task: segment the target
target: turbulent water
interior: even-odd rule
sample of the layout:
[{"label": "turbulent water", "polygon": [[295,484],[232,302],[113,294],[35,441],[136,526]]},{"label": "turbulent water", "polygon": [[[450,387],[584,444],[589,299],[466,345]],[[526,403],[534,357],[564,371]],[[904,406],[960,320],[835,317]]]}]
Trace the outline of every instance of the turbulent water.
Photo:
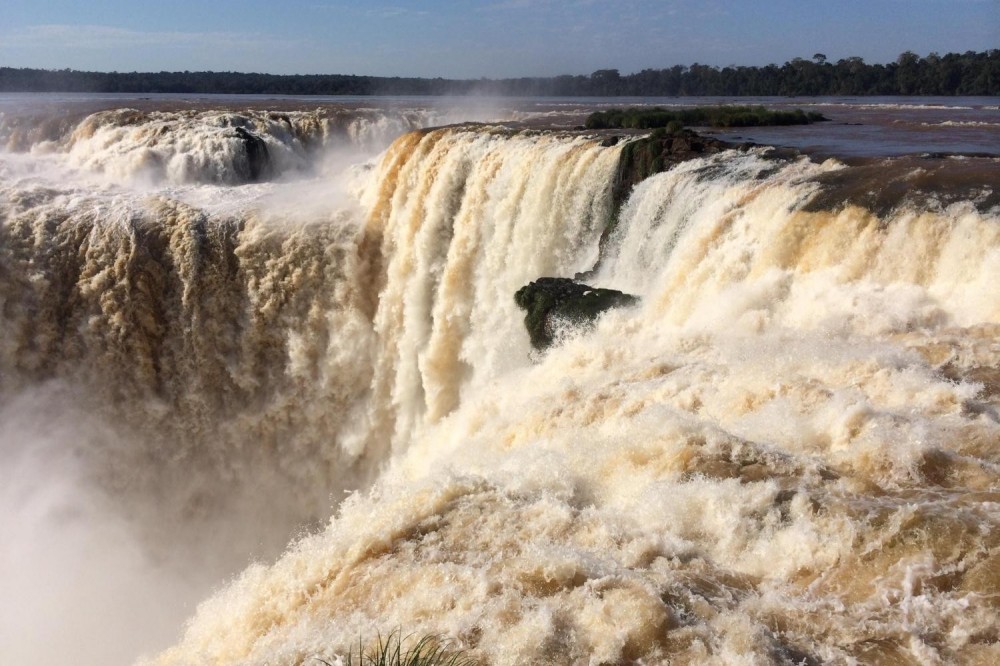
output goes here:
[{"label": "turbulent water", "polygon": [[[897,159],[856,166],[748,147],[693,159],[643,181],[620,203],[612,198],[625,139],[497,124],[418,129],[442,120],[425,112],[115,109],[83,114],[3,117],[0,180],[0,650],[0,663],[130,663],[166,665],[332,663],[361,641],[390,633],[443,636],[484,664],[994,663],[1000,659],[1000,253],[999,164],[991,158]],[[590,284],[638,294],[641,305],[607,312],[592,330],[567,330],[547,353],[533,351],[512,294],[533,279],[585,272]]]}]

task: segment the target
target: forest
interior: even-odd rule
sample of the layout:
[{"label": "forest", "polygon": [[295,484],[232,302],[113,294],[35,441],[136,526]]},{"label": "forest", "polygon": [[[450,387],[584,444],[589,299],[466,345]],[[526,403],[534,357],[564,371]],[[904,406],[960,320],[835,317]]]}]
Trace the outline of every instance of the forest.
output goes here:
[{"label": "forest", "polygon": [[0,67],[0,92],[178,93],[185,94],[217,93],[281,95],[461,95],[476,94],[506,96],[761,96],[964,95],[1000,95],[1000,49],[979,52],[918,55],[907,50],[891,63],[870,65],[857,56],[831,62],[820,52],[808,59],[797,57],[782,65],[714,67],[697,63],[623,74],[616,69],[602,69],[587,75],[493,79],[404,78],[343,75],[283,75],[229,72],[97,72]]}]

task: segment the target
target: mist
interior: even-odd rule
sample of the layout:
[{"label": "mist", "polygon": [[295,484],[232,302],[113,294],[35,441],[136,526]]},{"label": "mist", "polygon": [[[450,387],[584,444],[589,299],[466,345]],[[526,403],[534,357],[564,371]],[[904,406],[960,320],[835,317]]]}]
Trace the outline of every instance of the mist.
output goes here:
[{"label": "mist", "polygon": [[66,388],[55,384],[26,392],[0,407],[0,533],[4,534],[0,575],[0,663],[31,663],[46,666],[70,663],[92,666],[130,663],[138,654],[159,649],[173,641],[197,602],[219,582],[219,566],[205,566],[204,557],[224,544],[210,542],[210,532],[195,549],[167,531],[158,532],[152,524],[139,522],[150,510],[146,498],[109,492],[100,479],[107,476],[93,452],[126,448],[130,444],[97,416],[75,405]]}]

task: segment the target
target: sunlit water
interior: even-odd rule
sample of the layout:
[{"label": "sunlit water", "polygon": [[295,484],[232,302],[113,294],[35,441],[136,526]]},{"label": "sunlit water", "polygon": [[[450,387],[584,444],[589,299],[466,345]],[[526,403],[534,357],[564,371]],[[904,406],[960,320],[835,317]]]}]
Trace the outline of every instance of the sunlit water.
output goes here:
[{"label": "sunlit water", "polygon": [[[478,104],[471,119],[493,123],[413,131],[469,118],[442,105],[281,100],[126,100],[4,96],[0,168],[0,581],[0,662],[110,664],[144,660],[159,664],[296,664],[342,656],[352,644],[391,631],[445,636],[485,663],[993,663],[999,658],[995,602],[1000,598],[1000,291],[1000,213],[991,202],[999,168],[992,158],[965,158],[959,188],[948,160],[918,158],[849,167],[836,159],[778,156],[766,148],[728,151],[688,162],[640,183],[626,200],[602,259],[598,255],[622,143],[574,131],[589,100]],[[512,293],[540,275],[571,276],[598,266],[590,283],[640,295],[641,305],[604,314],[593,331],[568,331],[545,355],[532,350]],[[967,99],[907,108],[807,99],[822,110],[925,122],[934,141],[960,143]],[[867,167],[920,183],[882,207],[845,181]],[[251,167],[246,132],[266,146],[267,171]]]}]

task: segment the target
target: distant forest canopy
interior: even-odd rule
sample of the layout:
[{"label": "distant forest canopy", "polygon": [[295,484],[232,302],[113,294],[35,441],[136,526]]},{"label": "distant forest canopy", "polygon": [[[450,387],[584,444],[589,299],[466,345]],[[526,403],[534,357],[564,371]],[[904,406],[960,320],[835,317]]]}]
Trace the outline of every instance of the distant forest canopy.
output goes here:
[{"label": "distant forest canopy", "polygon": [[943,56],[933,53],[923,57],[908,51],[889,64],[867,64],[858,56],[831,62],[820,52],[810,59],[796,58],[781,65],[716,67],[698,64],[642,71],[624,75],[615,69],[598,70],[590,75],[567,75],[552,77],[465,80],[334,75],[276,75],[255,73],[213,72],[100,73],[69,70],[48,70],[0,67],[0,92],[186,93],[219,93],[285,95],[455,95],[478,94],[505,96],[710,96],[873,95],[1000,95],[1000,49],[982,52],[950,53]]}]

